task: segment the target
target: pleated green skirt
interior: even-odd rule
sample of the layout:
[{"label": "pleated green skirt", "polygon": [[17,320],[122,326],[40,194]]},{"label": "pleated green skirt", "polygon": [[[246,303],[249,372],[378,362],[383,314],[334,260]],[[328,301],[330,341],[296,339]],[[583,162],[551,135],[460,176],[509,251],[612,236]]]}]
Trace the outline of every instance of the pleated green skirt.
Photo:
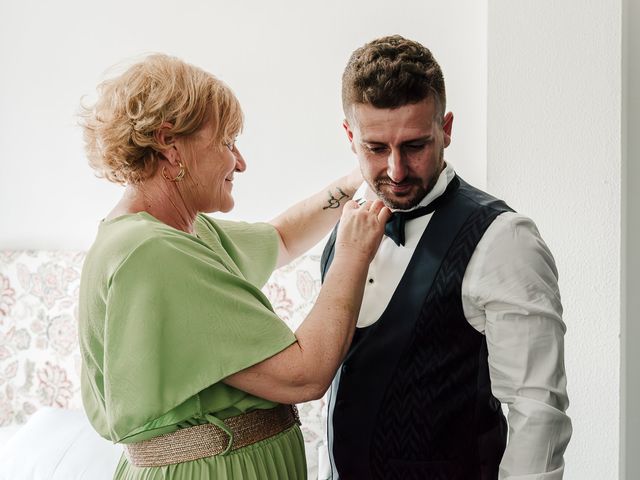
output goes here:
[{"label": "pleated green skirt", "polygon": [[289,429],[275,436],[229,453],[178,464],[161,467],[136,467],[130,464],[123,454],[116,470],[114,480],[224,480],[230,479],[237,480],[307,480],[307,475],[303,436],[298,426],[295,425]]}]

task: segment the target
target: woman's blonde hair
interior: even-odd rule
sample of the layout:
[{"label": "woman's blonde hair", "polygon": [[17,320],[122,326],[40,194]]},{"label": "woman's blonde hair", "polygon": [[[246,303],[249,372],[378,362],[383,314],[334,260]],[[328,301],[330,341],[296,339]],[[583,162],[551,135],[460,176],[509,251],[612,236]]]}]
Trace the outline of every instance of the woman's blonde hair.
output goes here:
[{"label": "woman's blonde hair", "polygon": [[243,116],[239,103],[232,91],[215,76],[177,58],[162,54],[153,54],[128,68],[123,74],[105,81],[98,86],[98,98],[95,104],[81,107],[81,125],[83,129],[86,153],[90,164],[99,176],[120,184],[138,184],[157,170],[157,153],[167,148],[157,142],[156,133],[165,122],[171,125],[169,133],[176,136],[187,136],[195,132],[211,118],[214,129],[214,144],[221,146],[233,140],[242,128]]}]

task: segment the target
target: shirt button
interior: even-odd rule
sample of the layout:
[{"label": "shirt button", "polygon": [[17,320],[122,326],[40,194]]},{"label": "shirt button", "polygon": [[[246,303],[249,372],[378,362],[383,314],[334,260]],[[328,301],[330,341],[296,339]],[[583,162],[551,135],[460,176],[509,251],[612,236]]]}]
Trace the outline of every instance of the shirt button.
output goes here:
[{"label": "shirt button", "polygon": [[374,279],[373,278],[369,278],[368,282],[371,284],[375,283],[374,282]]}]

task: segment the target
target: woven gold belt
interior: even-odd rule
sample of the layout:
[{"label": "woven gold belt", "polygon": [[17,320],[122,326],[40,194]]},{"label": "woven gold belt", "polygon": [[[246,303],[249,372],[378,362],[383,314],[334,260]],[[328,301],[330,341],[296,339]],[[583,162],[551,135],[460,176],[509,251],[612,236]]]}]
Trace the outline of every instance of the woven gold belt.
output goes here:
[{"label": "woven gold belt", "polygon": [[280,405],[272,409],[264,410],[254,410],[247,413],[225,419],[224,423],[233,434],[232,438],[221,428],[213,424],[206,424],[180,429],[175,432],[159,436],[140,442],[124,445],[126,455],[129,462],[136,467],[158,467],[195,460],[220,454],[228,450],[236,450],[271,437],[288,429],[295,424],[300,424],[298,413],[295,405]]}]

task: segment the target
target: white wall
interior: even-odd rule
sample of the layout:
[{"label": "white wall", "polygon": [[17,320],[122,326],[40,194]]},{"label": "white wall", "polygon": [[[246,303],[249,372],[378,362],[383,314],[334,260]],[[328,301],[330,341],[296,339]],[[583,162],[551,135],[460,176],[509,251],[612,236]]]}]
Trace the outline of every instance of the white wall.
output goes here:
[{"label": "white wall", "polygon": [[[151,50],[174,54],[212,71],[230,84],[244,106],[247,122],[240,144],[250,168],[235,184],[237,207],[230,216],[251,220],[267,219],[295,200],[355,165],[340,128],[339,79],[350,52],[373,37],[398,32],[430,46],[444,68],[450,109],[456,114],[453,143],[446,155],[466,179],[483,188],[488,174],[488,190],[535,219],[558,261],[567,327],[566,352],[574,435],[566,456],[568,480],[606,480],[618,478],[619,422],[620,301],[621,213],[621,0],[592,1],[504,0],[448,2],[399,0],[391,3],[381,0],[307,2],[287,1],[222,2],[116,1],[91,4],[81,0],[0,2],[0,248],[87,248],[94,237],[96,223],[119,197],[120,188],[94,178],[85,161],[74,117],[81,94],[91,94],[108,65]],[[629,170],[640,178],[630,159],[639,154],[636,143],[627,154]],[[638,200],[627,186],[628,202]],[[636,229],[627,241],[640,240]],[[628,458],[638,458],[631,444]],[[631,291],[629,305],[639,297]]]},{"label": "white wall", "polygon": [[567,480],[612,480],[618,478],[620,357],[621,155],[621,1],[545,0],[490,0],[488,11],[488,189],[508,201],[511,206],[535,219],[558,263],[566,326],[566,363],[574,433],[565,458]]},{"label": "white wall", "polygon": [[621,479],[640,479],[640,408],[640,348],[640,294],[640,224],[640,188],[640,136],[640,92],[637,87],[640,83],[640,4],[635,0],[623,0],[623,96],[622,100],[623,122],[622,217],[622,309],[621,350],[622,361],[621,378],[621,433],[620,437]]},{"label": "white wall", "polygon": [[482,187],[485,182],[485,45],[485,2],[466,0],[447,6],[445,2],[398,0],[392,4],[382,0],[303,2],[293,0],[204,2],[195,0],[115,1],[106,2],[29,0],[0,2],[0,146],[0,248],[87,248],[94,237],[97,221],[108,212],[120,194],[120,187],[95,179],[83,156],[81,136],[74,117],[81,95],[92,95],[105,70],[116,62],[154,50],[177,55],[218,75],[235,90],[246,112],[246,128],[238,143],[250,167],[235,183],[236,207],[231,218],[266,221],[297,199],[324,186],[335,177],[356,165],[341,128],[340,76],[351,51],[377,36],[399,33],[430,46],[443,68],[448,86],[449,107],[455,112],[454,141],[446,156],[468,180]]}]

